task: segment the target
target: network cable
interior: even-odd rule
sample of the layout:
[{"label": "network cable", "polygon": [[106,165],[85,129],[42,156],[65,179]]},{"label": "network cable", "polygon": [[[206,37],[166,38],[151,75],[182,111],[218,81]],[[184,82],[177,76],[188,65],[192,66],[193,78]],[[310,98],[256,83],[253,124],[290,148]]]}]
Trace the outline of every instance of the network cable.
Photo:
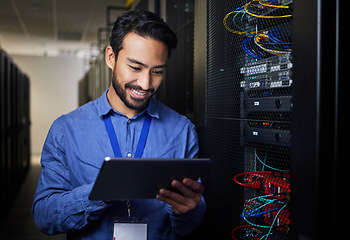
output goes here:
[{"label": "network cable", "polygon": [[[270,19],[281,18],[286,18],[291,17],[293,16],[289,14],[285,15],[272,16],[266,15],[261,15],[253,13],[249,10],[248,11],[248,7],[257,6],[258,6],[257,8],[259,9],[259,5],[264,7],[281,8],[289,8],[288,6],[284,6],[274,5],[264,4],[259,0],[253,0],[243,6],[244,11],[248,14],[255,17],[260,18]],[[259,4],[260,5],[252,4],[254,2],[258,2]]]},{"label": "network cable", "polygon": [[289,170],[285,169],[281,169],[270,166],[265,163],[266,161],[266,157],[264,163],[259,157],[257,154],[256,150],[254,150],[254,153],[256,158],[263,166],[271,169],[276,171],[285,172],[289,172]]},{"label": "network cable", "polygon": [[[271,199],[268,198],[273,197],[273,195],[271,194],[269,195],[258,196],[248,200],[245,205],[246,205],[241,215],[241,216],[247,223],[256,227],[265,228],[271,229],[274,225],[276,220],[281,212],[287,205],[287,203],[275,198]],[[271,224],[271,226],[265,219],[264,223],[265,225],[254,223],[246,218],[257,217],[271,212],[278,210]],[[289,216],[282,216],[283,219],[282,223],[288,223],[287,218]],[[264,209],[264,210],[260,211],[260,209]],[[263,208],[267,208],[267,210],[266,210]],[[269,210],[274,209],[273,211]],[[259,213],[261,212],[262,214]]]},{"label": "network cable", "polygon": [[[254,42],[258,47],[264,51],[265,51],[274,55],[279,55],[277,56],[283,55],[290,52],[292,51],[290,49],[282,50],[276,50],[267,48],[263,45],[269,44],[269,36],[266,34],[256,34],[254,38]],[[272,44],[274,44],[273,42]]]}]

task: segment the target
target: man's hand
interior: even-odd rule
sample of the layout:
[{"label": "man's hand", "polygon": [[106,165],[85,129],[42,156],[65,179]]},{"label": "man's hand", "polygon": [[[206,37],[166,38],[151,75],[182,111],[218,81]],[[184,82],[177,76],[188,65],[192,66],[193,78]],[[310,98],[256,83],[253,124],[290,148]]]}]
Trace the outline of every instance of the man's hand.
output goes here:
[{"label": "man's hand", "polygon": [[200,182],[193,180],[189,178],[186,178],[181,182],[174,180],[171,182],[171,186],[179,190],[182,194],[174,192],[170,190],[164,189],[160,189],[159,194],[155,197],[159,200],[169,204],[175,214],[180,215],[184,214],[193,209],[194,209],[201,200],[201,196],[204,190],[203,186]]}]

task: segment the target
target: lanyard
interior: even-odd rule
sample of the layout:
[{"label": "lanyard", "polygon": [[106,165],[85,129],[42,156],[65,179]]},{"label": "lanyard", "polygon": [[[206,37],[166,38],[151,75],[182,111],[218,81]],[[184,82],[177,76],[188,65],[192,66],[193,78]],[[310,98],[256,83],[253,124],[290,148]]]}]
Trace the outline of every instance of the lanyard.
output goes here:
[{"label": "lanyard", "polygon": [[[146,113],[143,125],[140,136],[135,154],[135,158],[141,158],[143,153],[143,152],[146,142],[149,130],[151,121],[152,120],[150,116]],[[113,150],[115,157],[119,157],[121,158],[122,156],[115,131],[113,125],[111,121],[110,115],[106,115],[104,118],[104,122],[106,127]]]}]

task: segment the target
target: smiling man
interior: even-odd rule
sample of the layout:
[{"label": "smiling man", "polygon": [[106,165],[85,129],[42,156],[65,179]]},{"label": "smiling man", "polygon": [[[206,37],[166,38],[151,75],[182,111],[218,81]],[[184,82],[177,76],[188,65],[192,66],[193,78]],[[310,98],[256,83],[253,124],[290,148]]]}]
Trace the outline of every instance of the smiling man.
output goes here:
[{"label": "smiling man", "polygon": [[[111,33],[110,44],[105,53],[106,63],[113,73],[110,88],[105,91],[100,98],[56,119],[50,129],[42,151],[41,163],[42,169],[34,199],[32,214],[39,229],[48,234],[67,233],[67,239],[113,239],[120,226],[114,221],[129,216],[146,220],[147,225],[146,229],[129,230],[125,228],[127,235],[137,233],[149,239],[175,239],[192,231],[202,222],[206,207],[202,196],[203,188],[202,183],[186,178],[182,182],[174,181],[170,184],[180,192],[161,189],[155,199],[148,199],[106,202],[102,201],[90,201],[88,197],[103,160],[106,156],[157,158],[195,158],[198,152],[198,141],[194,125],[185,117],[179,114],[152,98],[162,82],[171,50],[176,47],[177,40],[172,30],[155,14],[145,11],[130,11],[119,16]],[[138,146],[144,123],[149,121],[149,128],[146,142],[140,153]],[[108,133],[107,121],[110,121],[118,146],[114,145]]]}]

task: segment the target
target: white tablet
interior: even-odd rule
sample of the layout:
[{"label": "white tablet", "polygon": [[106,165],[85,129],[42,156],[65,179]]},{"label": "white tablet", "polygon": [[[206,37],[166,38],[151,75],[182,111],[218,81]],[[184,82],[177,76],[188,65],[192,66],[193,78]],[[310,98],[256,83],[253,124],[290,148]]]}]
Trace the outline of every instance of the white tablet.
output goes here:
[{"label": "white tablet", "polygon": [[172,159],[126,158],[112,158],[106,157],[97,177],[89,197],[90,200],[102,200],[106,201],[117,200],[155,198],[161,188],[172,189],[171,185],[171,181],[175,179],[181,181],[185,178],[189,178],[197,180],[200,176],[210,164],[211,160],[207,158],[193,159]]}]

